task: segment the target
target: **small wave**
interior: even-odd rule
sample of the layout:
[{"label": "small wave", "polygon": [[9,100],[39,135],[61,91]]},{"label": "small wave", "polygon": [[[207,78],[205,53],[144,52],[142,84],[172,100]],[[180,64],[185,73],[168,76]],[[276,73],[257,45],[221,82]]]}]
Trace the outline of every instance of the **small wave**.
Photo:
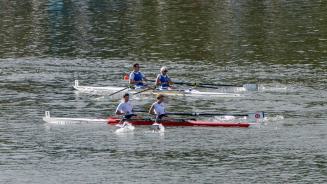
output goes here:
[{"label": "small wave", "polygon": [[216,116],[210,119],[210,121],[218,121],[231,122],[235,122],[235,123],[239,122],[243,122],[245,121],[250,122],[263,123],[268,123],[277,122],[284,119],[284,116],[280,115],[270,116],[265,117],[262,119],[255,119],[249,118],[246,116],[242,117],[234,116],[227,115],[229,116]]},{"label": "small wave", "polygon": [[243,121],[247,119],[247,118],[246,116],[242,117],[233,116],[229,115],[225,115],[227,116],[215,116],[211,119],[209,120],[212,121],[224,121],[228,122],[229,121],[238,122],[243,120]]},{"label": "small wave", "polygon": [[284,119],[284,116],[280,115],[276,115],[276,116],[269,117],[265,117],[264,120],[265,121],[274,122],[279,121]]},{"label": "small wave", "polygon": [[269,86],[259,85],[258,90],[258,91],[265,92],[287,92],[289,90],[287,86],[282,86],[278,85],[274,86]]},{"label": "small wave", "polygon": [[255,122],[262,123],[268,123],[277,122],[284,119],[284,116],[280,115],[276,115],[274,116],[270,116],[264,117],[263,119],[259,119]]}]

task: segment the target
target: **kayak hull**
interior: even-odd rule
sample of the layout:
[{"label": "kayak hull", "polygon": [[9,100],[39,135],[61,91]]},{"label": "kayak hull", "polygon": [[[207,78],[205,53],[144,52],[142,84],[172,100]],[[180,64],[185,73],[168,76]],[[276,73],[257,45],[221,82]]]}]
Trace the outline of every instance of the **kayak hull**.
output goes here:
[{"label": "kayak hull", "polygon": [[[242,97],[242,95],[241,94],[233,93],[226,93],[214,92],[200,91],[192,89],[188,89],[184,90],[182,89],[178,90],[172,89],[174,90],[160,90],[156,89],[154,90],[150,90],[142,92],[141,94],[148,95],[155,94],[153,95],[162,94],[169,96],[180,96],[201,97],[228,97],[232,98],[237,97]],[[145,90],[146,89],[131,89],[123,87],[107,86],[103,87],[87,86],[83,86],[79,85],[79,81],[77,79],[73,88],[78,91],[83,93],[98,94],[109,94],[113,92],[123,90],[124,92],[128,92],[132,94]]]},{"label": "kayak hull", "polygon": [[[164,120],[161,122],[160,123],[164,126],[194,126],[213,127],[241,127],[246,128],[250,126],[250,124],[246,122],[239,122],[235,123],[231,122],[212,122],[208,121],[188,120],[181,120],[175,119],[177,120],[171,119],[173,120]],[[154,122],[153,120],[149,119],[132,119],[128,121],[128,122],[135,126],[148,126],[153,124]],[[109,117],[107,120],[109,125],[115,125],[119,123],[121,119],[119,118],[113,117]]]}]

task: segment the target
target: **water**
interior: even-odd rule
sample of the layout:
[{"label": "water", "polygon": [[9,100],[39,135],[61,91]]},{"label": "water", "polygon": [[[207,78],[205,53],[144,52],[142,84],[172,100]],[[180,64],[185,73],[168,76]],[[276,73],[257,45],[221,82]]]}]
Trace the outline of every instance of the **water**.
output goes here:
[{"label": "water", "polygon": [[[0,183],[191,183],[327,183],[327,146],[326,142],[327,96],[326,88],[327,70],[327,12],[326,2],[317,0],[279,1],[194,1],[190,2],[176,1],[171,2],[157,1],[62,1],[58,0],[40,1],[10,1],[0,0]],[[125,81],[121,80],[124,73],[129,71],[134,62],[141,62],[142,72],[153,78],[163,64],[169,67],[169,75],[176,80],[189,80],[222,83],[257,83],[261,86],[259,92],[246,92],[244,98],[169,98],[168,109],[174,111],[213,111],[238,113],[260,111],[268,111],[268,119],[260,126],[244,129],[191,127],[179,128],[167,127],[164,134],[151,134],[146,126],[128,134],[114,134],[115,128],[104,124],[51,125],[41,121],[45,111],[50,109],[52,116],[67,117],[85,117],[104,118],[111,114],[119,101],[115,98],[96,99],[100,96],[75,93],[71,87],[76,78],[86,85],[125,85]],[[133,99],[136,108],[144,109],[151,105],[152,98]]]}]

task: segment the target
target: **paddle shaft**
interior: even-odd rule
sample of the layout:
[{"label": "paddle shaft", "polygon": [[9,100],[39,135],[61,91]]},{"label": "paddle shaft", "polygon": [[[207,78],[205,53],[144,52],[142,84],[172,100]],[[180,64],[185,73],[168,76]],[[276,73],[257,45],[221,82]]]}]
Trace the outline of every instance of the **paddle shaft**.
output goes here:
[{"label": "paddle shaft", "polygon": [[157,87],[155,86],[151,88],[151,87],[148,88],[138,92],[137,92],[132,95],[136,95],[150,90],[153,90]]},{"label": "paddle shaft", "polygon": [[[212,86],[221,87],[244,87],[241,85],[225,84],[221,84],[207,83],[196,83],[186,82],[178,81],[174,82],[173,80],[174,85],[175,84],[185,85],[194,86],[208,88],[215,88]],[[148,80],[148,81],[153,82],[154,82],[157,80],[149,79]]]},{"label": "paddle shaft", "polygon": [[[167,112],[167,115],[174,115],[191,116],[248,116],[248,114],[231,114],[215,113],[205,113],[189,112]],[[146,113],[149,111],[136,110],[134,112]]]},{"label": "paddle shaft", "polygon": [[244,87],[242,86],[232,85],[224,84],[213,86],[215,85],[204,85],[200,84],[202,85],[196,85],[196,87],[208,88],[213,89],[220,89],[220,87]]},{"label": "paddle shaft", "polygon": [[248,114],[231,114],[215,113],[202,113],[190,112],[192,113],[186,112],[169,112],[166,114],[171,115],[177,115],[192,116],[248,116]]},{"label": "paddle shaft", "polygon": [[228,87],[237,87],[239,86],[228,84],[222,84],[206,83],[198,83],[182,82],[174,82],[172,83],[184,85],[195,86],[201,87],[208,86],[220,86],[225,87],[223,86]]},{"label": "paddle shaft", "polygon": [[112,96],[127,89],[130,87],[125,87],[127,88],[124,88],[113,93],[108,95],[108,96]]}]

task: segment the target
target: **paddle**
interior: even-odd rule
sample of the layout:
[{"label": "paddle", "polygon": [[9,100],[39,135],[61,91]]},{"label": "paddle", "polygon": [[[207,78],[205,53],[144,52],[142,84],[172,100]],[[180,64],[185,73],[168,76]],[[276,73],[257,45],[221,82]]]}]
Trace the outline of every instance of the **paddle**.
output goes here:
[{"label": "paddle", "polygon": [[127,86],[129,87],[126,87],[122,89],[108,95],[109,96],[107,97],[112,96],[116,94],[125,90],[129,89],[131,87]]},{"label": "paddle", "polygon": [[[246,84],[240,85],[228,84],[224,84],[206,83],[195,83],[179,81],[175,81],[173,82],[174,84],[185,85],[199,87],[215,89],[219,89],[221,87],[242,87],[249,91],[257,91],[258,89],[258,85],[256,84]],[[152,79],[148,79],[148,81],[153,82],[155,82],[156,81]]]},{"label": "paddle", "polygon": [[[237,116],[241,117],[246,116],[251,118],[256,119],[264,118],[265,116],[265,112],[261,111],[258,112],[245,114],[233,114],[219,113],[211,112],[205,113],[207,112],[202,113],[194,112],[168,112],[165,114],[170,115],[174,115],[191,116]],[[134,112],[146,113],[149,111],[136,110]]]},{"label": "paddle", "polygon": [[[142,90],[132,94],[132,95],[136,95],[150,90],[153,90],[157,87],[155,86],[152,88],[150,87],[146,89]],[[108,97],[109,97],[114,95],[125,90],[130,88],[131,87],[128,87],[124,88],[108,95],[105,96]],[[99,100],[104,98],[104,96],[100,97],[99,97],[94,100]]]},{"label": "paddle", "polygon": [[156,89],[156,86],[152,86],[154,87],[149,87],[145,89],[135,93],[132,94],[135,95],[136,95],[147,91]]},{"label": "paddle", "polygon": [[223,84],[207,83],[198,83],[182,82],[173,82],[176,84],[186,85],[200,87],[216,89],[219,89],[219,87],[242,87],[249,91],[257,91],[258,89],[258,88],[257,84],[247,84],[241,85],[227,84]]},{"label": "paddle", "polygon": [[265,114],[264,112],[258,112],[246,114],[231,114],[215,113],[205,113],[189,112],[169,112],[166,114],[171,115],[177,115],[194,116],[245,116],[256,119],[264,118]]},{"label": "paddle", "polygon": [[191,116],[225,116],[229,115],[234,116],[247,116],[247,114],[230,114],[214,113],[205,113],[189,112],[169,112],[166,114],[171,115],[176,115]]}]

